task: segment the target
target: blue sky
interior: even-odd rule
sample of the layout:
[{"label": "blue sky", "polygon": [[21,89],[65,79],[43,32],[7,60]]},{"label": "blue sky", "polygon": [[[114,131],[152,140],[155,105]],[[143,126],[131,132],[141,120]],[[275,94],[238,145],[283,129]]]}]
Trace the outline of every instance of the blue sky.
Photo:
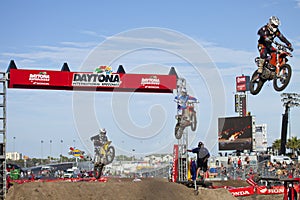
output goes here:
[{"label": "blue sky", "polygon": [[[144,70],[149,73],[168,72],[169,67],[175,66],[178,73],[188,80],[190,90],[199,100],[198,112],[199,126],[197,132],[191,134],[191,148],[199,139],[209,143],[217,132],[213,109],[215,105],[211,89],[214,80],[207,80],[203,71],[199,76],[192,71],[191,65],[181,61],[183,57],[170,55],[170,52],[149,49],[124,55],[107,64],[108,57],[124,48],[115,36],[128,37],[126,45],[137,43],[148,45],[154,33],[149,27],[177,35],[170,38],[162,37],[155,41],[158,46],[167,41],[180,43],[177,36],[181,36],[188,42],[193,41],[203,48],[203,55],[207,54],[218,70],[217,76],[221,79],[221,88],[216,85],[223,95],[219,102],[222,116],[236,116],[234,109],[235,77],[242,74],[251,75],[255,68],[254,59],[257,55],[257,30],[266,23],[271,14],[278,16],[282,23],[280,30],[292,43],[295,50],[290,62],[293,67],[293,76],[290,84],[285,91],[299,93],[300,39],[300,28],[298,24],[300,17],[300,1],[293,0],[261,1],[211,1],[207,2],[191,1],[186,2],[168,1],[86,1],[82,2],[66,1],[11,1],[0,2],[0,22],[1,30],[0,63],[1,71],[6,71],[9,61],[14,59],[19,69],[43,69],[60,70],[63,63],[67,62],[72,71],[79,71],[94,62],[100,65],[111,64],[114,70],[122,63],[126,71],[139,73]],[[88,152],[91,148],[88,138],[96,132],[98,127],[106,127],[115,146],[127,154],[135,153],[153,153],[157,151],[168,151],[174,142],[173,129],[175,122],[176,107],[173,101],[174,95],[133,94],[117,94],[101,93],[93,94],[85,93],[94,105],[93,110],[95,120],[87,118],[82,119],[76,115],[76,94],[69,91],[53,91],[8,89],[7,151],[15,150],[29,156],[39,157],[48,155],[57,156],[62,152],[66,156],[69,147],[74,145]],[[257,124],[267,123],[268,127],[268,138],[270,142],[280,137],[281,125],[281,116],[284,110],[282,106],[280,93],[274,91],[271,83],[267,83],[258,96],[248,95],[248,109],[256,118]],[[291,108],[291,135],[300,137],[299,128],[299,108]],[[157,112],[163,125],[154,134],[144,138],[134,131],[147,132],[149,126],[155,121]],[[128,101],[123,112],[113,112],[124,99]],[[131,129],[126,130],[122,124],[125,119],[130,119]],[[76,120],[80,120],[86,130],[83,134]],[[202,57],[195,54],[192,60]],[[129,36],[135,36],[135,40],[129,40]],[[212,143],[209,148],[216,150]],[[167,36],[158,34],[154,36]],[[107,51],[102,51],[104,46]],[[101,54],[96,54],[100,50]]]}]

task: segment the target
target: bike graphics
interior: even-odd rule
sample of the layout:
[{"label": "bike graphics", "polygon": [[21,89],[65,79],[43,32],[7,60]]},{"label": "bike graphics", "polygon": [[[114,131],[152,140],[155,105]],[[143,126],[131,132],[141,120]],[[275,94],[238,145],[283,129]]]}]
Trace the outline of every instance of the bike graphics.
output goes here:
[{"label": "bike graphics", "polygon": [[[257,70],[254,72],[251,78],[250,83],[250,90],[251,94],[256,95],[260,92],[265,82],[273,80],[273,86],[276,91],[283,91],[288,85],[290,81],[292,73],[292,69],[291,66],[286,62],[288,62],[288,58],[286,57],[292,57],[292,54],[289,52],[293,50],[288,47],[273,40],[273,44],[275,44],[276,48],[273,48],[273,51],[269,60],[264,63],[264,65],[263,70],[261,74],[258,74]],[[258,65],[259,60],[258,56],[255,60],[256,64]]]}]

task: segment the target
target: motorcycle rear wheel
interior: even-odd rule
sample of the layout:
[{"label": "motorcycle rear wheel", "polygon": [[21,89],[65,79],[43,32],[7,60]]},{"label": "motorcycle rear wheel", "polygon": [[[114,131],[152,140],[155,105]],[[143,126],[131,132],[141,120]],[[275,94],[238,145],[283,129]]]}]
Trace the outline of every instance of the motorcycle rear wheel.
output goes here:
[{"label": "motorcycle rear wheel", "polygon": [[253,74],[251,78],[250,84],[250,88],[249,88],[252,95],[254,95],[258,94],[261,90],[264,84],[265,80],[261,80],[261,79],[257,71],[257,69]]},{"label": "motorcycle rear wheel", "polygon": [[107,150],[106,157],[106,164],[109,164],[113,162],[115,155],[115,150],[113,146],[109,146]]},{"label": "motorcycle rear wheel", "polygon": [[281,91],[285,89],[289,83],[291,78],[292,72],[291,66],[289,64],[285,64],[283,65],[282,65],[279,72],[279,76],[274,78],[273,81],[273,86],[276,91]]}]

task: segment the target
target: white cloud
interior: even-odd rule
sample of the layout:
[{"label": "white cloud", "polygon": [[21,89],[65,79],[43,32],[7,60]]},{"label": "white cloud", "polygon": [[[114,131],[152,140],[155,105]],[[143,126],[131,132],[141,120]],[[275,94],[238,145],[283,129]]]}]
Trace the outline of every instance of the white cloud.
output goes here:
[{"label": "white cloud", "polygon": [[108,38],[108,36],[100,34],[96,33],[98,32],[86,30],[82,30],[81,33],[87,35],[95,37],[103,38],[107,39],[105,38]]},{"label": "white cloud", "polygon": [[300,8],[300,0],[296,0],[296,4],[297,8]]}]

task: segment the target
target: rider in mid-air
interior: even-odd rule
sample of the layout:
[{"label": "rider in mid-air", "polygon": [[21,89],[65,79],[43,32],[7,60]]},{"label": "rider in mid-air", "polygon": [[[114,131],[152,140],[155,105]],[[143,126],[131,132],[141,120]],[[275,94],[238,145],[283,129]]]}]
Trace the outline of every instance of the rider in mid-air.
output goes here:
[{"label": "rider in mid-air", "polygon": [[[186,112],[185,112],[188,106],[188,101],[191,101],[198,102],[197,98],[191,96],[187,94],[187,92],[185,88],[184,87],[181,91],[180,95],[175,97],[175,102],[179,103],[178,104],[178,108],[177,106],[178,113],[179,115],[184,117],[188,120],[190,120],[187,115]],[[189,121],[186,122],[189,123]]]},{"label": "rider in mid-air", "polygon": [[280,21],[276,16],[272,16],[269,18],[269,22],[258,30],[258,34],[260,37],[258,41],[258,49],[260,54],[260,58],[258,62],[258,69],[257,71],[259,74],[262,73],[264,64],[267,59],[268,59],[268,55],[270,55],[272,50],[274,49],[272,46],[272,41],[273,41],[275,37],[277,37],[289,47],[292,52],[293,50],[291,43],[284,37],[284,35],[279,31],[278,26],[280,25]]},{"label": "rider in mid-air", "polygon": [[92,138],[90,138],[92,142],[93,140],[95,151],[96,152],[97,152],[97,148],[100,147],[100,149],[103,148],[104,144],[108,141],[108,139],[106,135],[106,131],[105,128],[101,128],[103,129],[100,129],[99,134],[96,135],[91,137]]}]

